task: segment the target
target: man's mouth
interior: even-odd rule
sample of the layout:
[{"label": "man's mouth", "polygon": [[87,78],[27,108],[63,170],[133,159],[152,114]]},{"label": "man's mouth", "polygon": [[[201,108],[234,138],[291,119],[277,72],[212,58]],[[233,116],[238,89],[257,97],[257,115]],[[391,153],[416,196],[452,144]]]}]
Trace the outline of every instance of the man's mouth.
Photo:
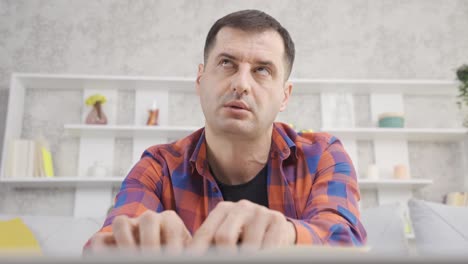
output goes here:
[{"label": "man's mouth", "polygon": [[245,108],[234,106],[229,106],[230,108],[237,109],[243,109]]},{"label": "man's mouth", "polygon": [[250,109],[248,105],[242,101],[238,100],[234,101],[231,101],[224,105],[224,107],[227,107],[236,110],[243,110],[250,111]]}]

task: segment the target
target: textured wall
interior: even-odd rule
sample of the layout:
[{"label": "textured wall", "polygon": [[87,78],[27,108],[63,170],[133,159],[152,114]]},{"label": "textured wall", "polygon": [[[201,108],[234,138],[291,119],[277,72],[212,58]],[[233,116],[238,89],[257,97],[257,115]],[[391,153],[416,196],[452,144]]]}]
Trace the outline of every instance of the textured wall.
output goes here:
[{"label": "textured wall", "polygon": [[297,130],[307,129],[311,129],[318,130],[321,126],[321,114],[320,95],[319,94],[315,95],[297,95],[299,96],[292,95],[287,107],[284,112],[280,112],[277,118],[277,121],[289,123],[294,125]]},{"label": "textured wall", "polygon": [[450,96],[430,95],[426,95],[422,96],[404,96],[404,103],[406,127],[417,128],[433,127],[438,128],[454,128],[459,127],[463,122],[463,117],[456,104],[456,99]]},{"label": "textured wall", "polygon": [[[3,139],[5,126],[6,120],[6,116],[8,100],[8,90],[6,89],[0,89],[0,149],[3,149]],[[0,156],[2,155],[0,151]]]},{"label": "textured wall", "polygon": [[443,195],[450,191],[468,191],[464,187],[464,178],[460,175],[467,175],[463,171],[463,160],[459,158],[463,155],[461,145],[458,143],[445,144],[439,143],[427,143],[413,142],[409,144],[410,161],[412,177],[417,178],[433,178],[434,184],[420,190],[416,193],[416,197],[423,198],[435,201],[440,201],[443,199]]},{"label": "textured wall", "polygon": [[195,92],[193,93],[187,93],[175,92],[169,94],[169,106],[170,112],[169,125],[180,126],[195,126],[202,127],[204,124],[204,117],[199,101],[198,97]]},{"label": "textured wall", "polygon": [[244,1],[179,1],[87,1],[31,0],[15,1],[1,0],[0,8],[0,87],[7,87],[10,73],[15,71],[30,72],[151,75],[168,76],[195,76],[196,66],[201,60],[204,38],[210,26],[217,18],[231,11],[246,8],[259,8],[278,18],[290,32],[297,45],[297,58],[293,75],[297,77],[320,78],[402,78],[453,79],[453,70],[468,58],[468,36],[465,32],[468,21],[468,1],[421,0],[417,1],[363,1],[359,0],[341,1],[284,1],[280,0]]},{"label": "textured wall", "polygon": [[[90,1],[28,0],[12,1],[0,0],[0,135],[3,139],[7,96],[10,74],[16,72],[169,76],[195,76],[197,64],[201,61],[204,38],[211,24],[221,16],[235,10],[250,8],[262,9],[277,18],[290,32],[296,44],[297,54],[293,77],[306,78],[347,78],[454,79],[454,69],[468,59],[468,35],[466,31],[468,24],[468,1],[421,0],[417,1],[376,1],[372,0],[328,1],[261,0],[253,1],[178,1]],[[462,157],[453,153],[461,153],[461,145],[410,143],[412,175],[432,178],[437,182],[434,186],[417,194],[421,197],[439,201],[444,192],[453,190],[461,181],[462,166],[468,167]],[[71,189],[32,190],[28,189],[12,190],[0,186],[0,212],[65,215],[72,214],[73,197]],[[460,123],[451,97],[405,97],[408,126],[413,127],[433,126],[438,127],[454,127]],[[305,128],[317,128],[321,125],[319,97],[311,94],[310,98],[293,97],[290,108],[278,118]],[[204,121],[194,95],[174,94],[169,97],[171,110],[182,102],[187,106],[171,120],[171,124],[186,124],[195,125]],[[356,124],[360,126],[370,126],[368,95],[355,96]],[[118,124],[129,124],[133,117],[125,113],[132,112],[133,92],[119,93],[120,114]],[[359,167],[364,169],[371,160],[372,143],[359,142]],[[72,152],[77,144],[73,139],[62,138],[55,150],[57,154]],[[129,140],[119,139],[116,146],[119,152],[131,151]],[[131,156],[120,153],[116,159],[122,160],[121,166],[115,169],[117,173],[123,171]],[[370,206],[376,203],[374,192],[367,192],[364,196],[363,206]],[[77,95],[64,104],[80,107],[81,96]],[[308,105],[305,115],[296,115],[304,104]],[[73,111],[57,118],[76,117]],[[58,133],[61,128],[53,125],[51,133]],[[60,170],[72,170],[73,164]],[[188,113],[197,113],[191,118],[186,118]],[[25,134],[34,132],[32,126]],[[37,117],[33,123],[41,120]],[[438,162],[426,162],[433,159]]]}]

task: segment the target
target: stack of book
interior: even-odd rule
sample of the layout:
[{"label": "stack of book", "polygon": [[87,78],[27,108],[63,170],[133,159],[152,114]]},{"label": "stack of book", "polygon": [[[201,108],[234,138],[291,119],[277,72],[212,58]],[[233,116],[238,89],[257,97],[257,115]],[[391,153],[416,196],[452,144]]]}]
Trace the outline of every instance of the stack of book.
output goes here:
[{"label": "stack of book", "polygon": [[446,197],[446,202],[444,202],[448,205],[457,206],[468,206],[468,193],[466,192],[451,192],[453,193],[449,193]]},{"label": "stack of book", "polygon": [[9,142],[6,155],[6,160],[4,168],[4,177],[9,178],[18,178],[41,177],[53,177],[54,175],[52,156],[44,141],[38,140],[17,139]]}]

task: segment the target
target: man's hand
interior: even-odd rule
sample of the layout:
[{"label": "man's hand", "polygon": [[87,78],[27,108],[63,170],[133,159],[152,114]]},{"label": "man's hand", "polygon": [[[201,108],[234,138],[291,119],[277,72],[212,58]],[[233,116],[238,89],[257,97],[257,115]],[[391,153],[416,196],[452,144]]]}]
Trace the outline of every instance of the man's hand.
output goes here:
[{"label": "man's hand", "polygon": [[132,253],[139,252],[152,253],[159,252],[162,246],[169,254],[178,254],[187,246],[191,239],[191,235],[178,215],[173,211],[165,211],[161,213],[147,211],[136,218],[130,218],[126,216],[117,216],[112,223],[112,232],[106,233],[99,233],[93,236],[91,240],[90,250],[93,253],[107,252],[113,249],[117,249]]},{"label": "man's hand", "polygon": [[237,245],[240,244],[240,250],[249,252],[258,250],[284,246],[294,244],[296,239],[296,233],[294,225],[281,213],[253,203],[245,199],[235,203],[229,202],[222,202],[217,205],[194,235],[190,247],[190,251],[200,254],[205,252],[209,247],[214,246],[219,247],[230,252],[237,252]]}]

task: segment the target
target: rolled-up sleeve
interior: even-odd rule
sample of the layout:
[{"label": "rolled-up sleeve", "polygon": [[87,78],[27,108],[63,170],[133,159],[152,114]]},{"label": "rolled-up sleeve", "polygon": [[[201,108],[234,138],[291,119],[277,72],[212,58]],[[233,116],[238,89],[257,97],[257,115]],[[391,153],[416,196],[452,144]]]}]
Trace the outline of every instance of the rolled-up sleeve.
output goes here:
[{"label": "rolled-up sleeve", "polygon": [[333,137],[331,137],[317,164],[317,168],[305,208],[299,219],[288,218],[294,225],[296,229],[296,244],[313,244],[347,246],[361,246],[365,244],[367,235],[365,230],[360,220],[360,215],[358,205],[360,195],[355,170],[352,162],[339,140]]}]

